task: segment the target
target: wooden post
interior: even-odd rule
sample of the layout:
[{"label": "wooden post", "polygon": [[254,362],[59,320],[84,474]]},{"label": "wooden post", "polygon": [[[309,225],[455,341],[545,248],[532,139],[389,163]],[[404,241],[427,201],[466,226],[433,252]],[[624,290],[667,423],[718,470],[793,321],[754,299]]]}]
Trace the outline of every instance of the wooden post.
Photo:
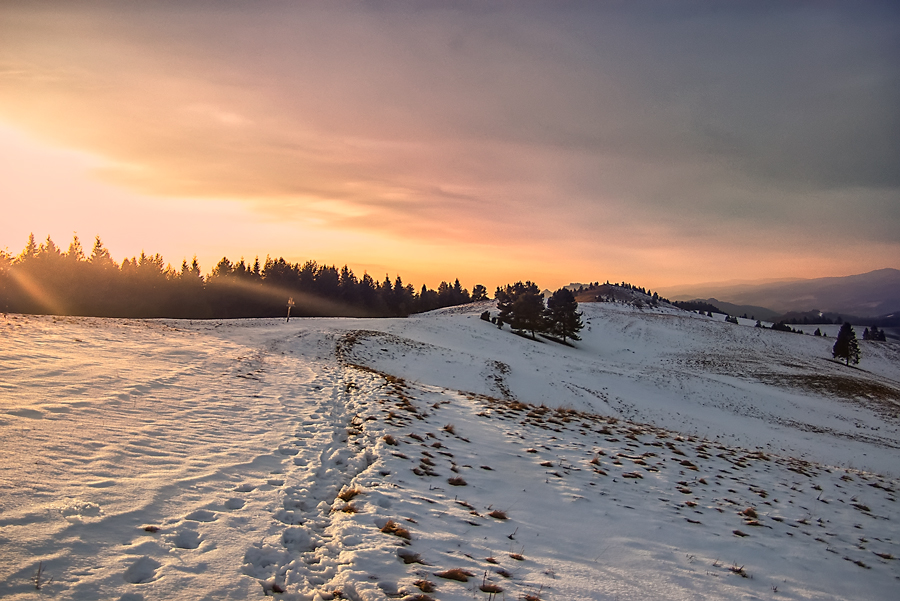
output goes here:
[{"label": "wooden post", "polygon": [[291,308],[296,305],[292,297],[289,297],[287,304],[287,316],[286,323],[289,322],[291,309]]}]

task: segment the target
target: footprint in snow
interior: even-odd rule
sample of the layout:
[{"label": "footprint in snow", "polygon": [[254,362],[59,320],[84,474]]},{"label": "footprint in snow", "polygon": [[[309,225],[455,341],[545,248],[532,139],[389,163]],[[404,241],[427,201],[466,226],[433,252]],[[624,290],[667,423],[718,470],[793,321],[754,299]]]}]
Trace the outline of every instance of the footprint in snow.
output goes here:
[{"label": "footprint in snow", "polygon": [[146,583],[152,580],[156,576],[156,571],[162,564],[147,556],[142,556],[126,569],[123,576],[125,581],[134,584]]},{"label": "footprint in snow", "polygon": [[185,549],[196,549],[202,541],[197,531],[189,529],[185,529],[177,533],[172,537],[171,536],[172,543],[175,547]]},{"label": "footprint in snow", "polygon": [[184,520],[188,520],[200,522],[211,522],[217,520],[217,515],[213,512],[208,510],[202,509],[198,509],[185,516]]},{"label": "footprint in snow", "polygon": [[249,492],[253,491],[256,487],[254,485],[247,483],[243,483],[235,488],[234,491],[237,492]]},{"label": "footprint in snow", "polygon": [[224,502],[224,508],[231,510],[235,510],[243,508],[245,504],[245,500],[238,498],[230,498]]}]

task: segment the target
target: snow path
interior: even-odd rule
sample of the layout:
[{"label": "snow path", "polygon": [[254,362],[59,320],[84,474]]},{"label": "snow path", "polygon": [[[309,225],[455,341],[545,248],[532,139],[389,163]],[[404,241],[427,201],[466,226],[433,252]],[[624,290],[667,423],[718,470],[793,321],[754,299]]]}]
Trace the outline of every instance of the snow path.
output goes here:
[{"label": "snow path", "polygon": [[[151,598],[194,597],[191,591],[204,590],[216,598],[246,599],[263,591],[256,582],[241,575],[265,573],[252,549],[287,536],[287,524],[301,523],[319,500],[331,500],[344,479],[352,477],[359,461],[345,451],[349,408],[342,400],[342,369],[293,355],[295,349],[281,351],[286,341],[250,329],[228,340],[218,336],[214,325],[183,331],[160,322],[9,317],[3,324],[2,371],[0,514],[0,597],[23,589],[10,584],[29,580],[39,559],[56,566],[52,588],[60,599],[110,599],[127,583],[140,584]],[[328,357],[333,349],[320,338],[313,343]]]}]

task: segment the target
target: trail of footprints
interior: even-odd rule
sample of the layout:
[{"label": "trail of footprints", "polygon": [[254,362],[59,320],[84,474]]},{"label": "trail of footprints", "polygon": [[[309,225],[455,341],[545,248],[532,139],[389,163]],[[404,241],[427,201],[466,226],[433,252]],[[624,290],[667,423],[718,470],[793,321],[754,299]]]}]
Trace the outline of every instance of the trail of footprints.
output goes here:
[{"label": "trail of footprints", "polygon": [[371,441],[366,438],[359,418],[354,412],[356,403],[347,393],[362,386],[376,387],[384,385],[381,379],[371,374],[356,374],[348,380],[344,369],[323,366],[317,378],[306,386],[306,395],[315,407],[304,413],[307,417],[300,422],[291,438],[273,451],[283,468],[274,470],[264,481],[245,481],[222,493],[226,498],[180,517],[142,526],[143,530],[155,537],[131,548],[130,555],[146,550],[125,568],[123,578],[127,583],[142,584],[158,579],[162,564],[153,557],[165,554],[167,548],[197,550],[205,541],[202,525],[220,519],[223,515],[238,516],[250,499],[271,499],[273,491],[278,501],[267,504],[272,516],[269,529],[262,533],[262,540],[248,548],[244,554],[242,572],[258,581],[265,595],[289,590],[313,590],[334,577],[337,557],[328,532],[331,503],[341,488],[372,463]]}]

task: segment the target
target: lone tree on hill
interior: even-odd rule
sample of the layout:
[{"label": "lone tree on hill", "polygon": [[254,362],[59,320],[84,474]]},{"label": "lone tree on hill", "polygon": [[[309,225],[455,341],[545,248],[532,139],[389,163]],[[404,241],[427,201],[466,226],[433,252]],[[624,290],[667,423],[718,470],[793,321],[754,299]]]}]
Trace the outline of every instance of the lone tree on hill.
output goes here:
[{"label": "lone tree on hill", "polygon": [[581,340],[577,334],[584,326],[580,318],[582,314],[577,312],[578,304],[572,292],[565,287],[555,291],[547,301],[547,308],[544,313],[548,330],[551,334],[561,337],[564,343],[567,337],[576,340]]},{"label": "lone tree on hill", "polygon": [[860,359],[860,351],[857,339],[854,331],[849,323],[845,322],[841,327],[835,343],[833,347],[833,357],[844,359],[848,367],[851,360],[854,364],[858,364]]}]

